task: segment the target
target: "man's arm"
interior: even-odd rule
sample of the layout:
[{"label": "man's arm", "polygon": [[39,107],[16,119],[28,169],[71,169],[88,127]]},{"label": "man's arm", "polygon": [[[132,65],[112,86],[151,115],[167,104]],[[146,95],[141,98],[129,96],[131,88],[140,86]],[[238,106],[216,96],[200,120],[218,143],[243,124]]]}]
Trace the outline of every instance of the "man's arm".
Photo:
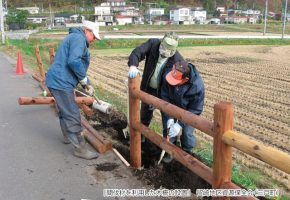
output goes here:
[{"label": "man's arm", "polygon": [[140,62],[145,59],[146,56],[149,51],[150,51],[155,40],[158,40],[156,39],[149,39],[144,43],[134,49],[130,55],[128,61],[128,65],[129,67],[133,66],[138,67]]}]

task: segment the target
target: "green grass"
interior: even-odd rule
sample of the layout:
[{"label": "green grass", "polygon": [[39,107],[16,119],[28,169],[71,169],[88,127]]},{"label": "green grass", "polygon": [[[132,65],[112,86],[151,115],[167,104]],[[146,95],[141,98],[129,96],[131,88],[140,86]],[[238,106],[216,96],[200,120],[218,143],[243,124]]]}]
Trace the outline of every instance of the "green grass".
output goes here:
[{"label": "green grass", "polygon": [[[187,25],[150,25],[146,24],[142,25],[136,25],[128,24],[130,25],[120,26],[112,26],[100,27],[101,32],[102,31],[108,31],[119,32],[117,31],[113,31],[113,28],[117,28],[122,32],[126,31],[131,32],[129,31],[145,33],[157,31],[172,31],[181,32],[187,30],[185,31],[200,32],[258,32],[262,33],[264,29],[264,24],[230,24],[212,25],[214,24],[209,25],[207,24],[203,25],[199,24]],[[282,27],[282,23],[281,21],[277,21],[273,22],[268,21],[267,26],[267,33],[281,33]],[[290,33],[290,25],[287,24],[286,33]]]}]

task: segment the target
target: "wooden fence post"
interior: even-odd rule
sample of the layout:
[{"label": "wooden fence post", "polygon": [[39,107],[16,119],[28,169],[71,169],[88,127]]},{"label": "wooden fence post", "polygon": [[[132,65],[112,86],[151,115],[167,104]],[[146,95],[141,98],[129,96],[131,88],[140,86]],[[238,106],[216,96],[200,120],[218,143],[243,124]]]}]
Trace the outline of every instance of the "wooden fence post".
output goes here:
[{"label": "wooden fence post", "polygon": [[130,159],[131,165],[135,168],[140,169],[141,167],[141,135],[140,131],[139,131],[134,128],[134,124],[140,123],[140,101],[139,99],[134,97],[132,93],[133,90],[139,90],[140,88],[140,77],[139,74],[136,78],[132,79],[129,78],[128,82],[129,84],[129,111],[130,131]]},{"label": "wooden fence post", "polygon": [[[226,144],[222,141],[222,137],[225,132],[233,129],[233,106],[231,102],[220,102],[214,105],[214,130],[213,155],[213,182],[212,187],[215,189],[221,188],[222,185],[227,182],[231,182],[232,166],[232,147]],[[217,198],[220,199],[230,199],[227,197]]]},{"label": "wooden fence post", "polygon": [[50,48],[49,50],[50,64],[52,64],[54,57],[54,48]]},{"label": "wooden fence post", "polygon": [[34,47],[37,61],[39,68],[40,75],[43,81],[44,79],[45,81],[45,74],[43,65],[41,60],[39,48],[40,47],[36,46]]}]

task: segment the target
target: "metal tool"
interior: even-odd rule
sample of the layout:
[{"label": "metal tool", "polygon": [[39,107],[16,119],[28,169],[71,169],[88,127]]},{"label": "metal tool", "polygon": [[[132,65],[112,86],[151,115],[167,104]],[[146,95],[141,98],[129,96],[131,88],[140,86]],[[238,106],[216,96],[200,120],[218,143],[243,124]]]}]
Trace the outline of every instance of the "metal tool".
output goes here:
[{"label": "metal tool", "polygon": [[[95,100],[92,105],[92,108],[104,113],[109,114],[112,112],[112,105],[106,102],[99,99],[94,95],[93,97]],[[84,96],[88,97],[91,96],[83,92],[76,89],[75,90],[76,92]]]},{"label": "metal tool", "polygon": [[[158,166],[160,164],[165,154],[165,150],[161,150],[163,151],[161,152],[159,160],[157,164]],[[169,137],[167,136],[166,140],[169,142]]]}]

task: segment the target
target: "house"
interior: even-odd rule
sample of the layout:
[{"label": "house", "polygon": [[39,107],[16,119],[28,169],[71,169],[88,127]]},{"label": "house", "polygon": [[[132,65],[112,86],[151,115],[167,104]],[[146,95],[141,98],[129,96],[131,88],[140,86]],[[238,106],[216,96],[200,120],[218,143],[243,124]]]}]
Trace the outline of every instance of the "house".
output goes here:
[{"label": "house", "polygon": [[71,21],[70,16],[74,15],[75,14],[67,13],[56,13],[54,17],[54,23],[56,26],[59,25],[66,25],[64,24]]},{"label": "house", "polygon": [[29,16],[27,17],[27,21],[28,21],[32,23],[39,24],[47,21],[47,17],[45,16]]},{"label": "house", "polygon": [[98,22],[100,26],[112,25],[113,23],[113,14],[111,12],[111,7],[109,6],[96,6],[95,8],[95,12],[94,17],[95,15],[95,21],[97,21]]},{"label": "house", "polygon": [[115,18],[117,25],[121,25],[132,24],[133,22],[133,18],[134,17],[130,16],[116,15]]},{"label": "house", "polygon": [[118,12],[124,10],[124,9],[126,6],[126,1],[124,0],[106,0],[105,2],[101,3],[101,6],[109,6],[111,8],[111,12]]},{"label": "house", "polygon": [[126,0],[106,0],[105,3],[110,6],[113,7],[122,7],[126,6]]},{"label": "house", "polygon": [[224,23],[229,24],[244,24],[248,22],[248,18],[244,16],[229,16],[225,18]]},{"label": "house", "polygon": [[170,20],[174,22],[172,23],[179,24],[187,24],[192,23],[193,19],[192,21],[191,9],[187,7],[178,7],[170,9]]},{"label": "house", "polygon": [[259,18],[260,17],[251,16],[246,17],[248,18],[247,23],[254,24],[256,24],[258,22]]},{"label": "house", "polygon": [[75,22],[81,23],[85,18],[83,15],[75,14],[73,15],[72,15],[68,18],[70,18],[70,21]]},{"label": "house", "polygon": [[39,7],[21,7],[19,8],[15,8],[18,10],[26,10],[30,13],[28,14],[38,14],[39,12]]},{"label": "house", "polygon": [[201,7],[195,7],[197,8],[192,8],[191,11],[191,15],[193,20],[198,23],[201,24],[203,24],[205,21],[207,17],[207,11],[205,10]]},{"label": "house", "polygon": [[227,12],[228,16],[241,15],[242,14],[242,10],[240,9],[228,9]]},{"label": "house", "polygon": [[209,24],[220,24],[221,22],[222,21],[218,18],[212,18],[209,20]]},{"label": "house", "polygon": [[221,12],[219,13],[224,13],[225,11],[225,7],[217,7],[216,10],[219,11]]},{"label": "house", "polygon": [[160,16],[164,15],[164,10],[166,9],[162,8],[148,8],[145,12],[144,19],[145,17],[145,20],[150,22],[154,20],[154,18]]},{"label": "house", "polygon": [[261,11],[259,10],[255,10],[249,9],[241,12],[246,16],[257,16],[261,15]]},{"label": "house", "polygon": [[139,16],[139,9],[136,8],[126,7],[125,6],[124,10],[120,11],[119,13],[120,15],[129,16],[135,16],[135,17]]},{"label": "house", "polygon": [[154,18],[153,24],[156,25],[166,25],[171,23],[170,18],[169,20],[169,15],[161,15],[163,16],[158,16]]}]

